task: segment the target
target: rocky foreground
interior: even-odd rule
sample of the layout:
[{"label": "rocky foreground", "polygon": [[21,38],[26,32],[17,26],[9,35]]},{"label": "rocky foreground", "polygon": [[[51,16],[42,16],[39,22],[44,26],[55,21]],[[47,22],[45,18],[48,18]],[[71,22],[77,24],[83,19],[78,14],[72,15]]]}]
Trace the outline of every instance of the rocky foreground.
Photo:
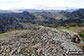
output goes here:
[{"label": "rocky foreground", "polygon": [[[0,56],[68,56],[68,52],[71,51],[82,51],[78,44],[76,44],[80,42],[79,37],[77,33],[63,30],[52,28],[40,26],[31,30],[30,29],[28,30],[21,30],[13,32],[11,32],[3,36],[0,36]],[[74,39],[74,42],[71,41]]]}]

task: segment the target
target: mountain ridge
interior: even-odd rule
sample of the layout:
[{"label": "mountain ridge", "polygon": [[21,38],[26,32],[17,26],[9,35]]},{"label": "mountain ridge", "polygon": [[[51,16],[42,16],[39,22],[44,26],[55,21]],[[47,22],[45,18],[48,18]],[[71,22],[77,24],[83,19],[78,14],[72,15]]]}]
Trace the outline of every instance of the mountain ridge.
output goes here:
[{"label": "mountain ridge", "polygon": [[[31,13],[27,11],[26,11],[19,13],[0,13],[0,24],[1,22],[0,26],[1,24],[0,31],[5,31],[12,28],[14,29],[17,28],[23,28],[21,24],[19,23],[29,23],[42,25],[49,24],[56,24],[60,25],[58,24],[64,25],[72,23],[76,23],[80,25],[84,25],[84,16],[82,12],[80,12],[82,10],[80,8],[80,10],[77,10],[73,12],[68,12],[62,11],[57,13],[45,12],[39,12]],[[84,10],[84,9],[82,9],[83,12]],[[78,13],[76,12],[80,11],[78,12],[80,13]]]}]

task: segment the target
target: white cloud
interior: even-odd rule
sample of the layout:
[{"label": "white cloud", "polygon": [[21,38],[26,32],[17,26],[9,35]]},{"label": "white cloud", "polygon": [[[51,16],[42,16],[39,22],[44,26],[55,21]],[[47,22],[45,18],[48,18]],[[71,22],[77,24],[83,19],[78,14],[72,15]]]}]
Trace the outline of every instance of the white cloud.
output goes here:
[{"label": "white cloud", "polygon": [[84,6],[84,0],[0,0],[0,9],[30,9],[28,8],[32,9],[31,8],[44,9],[67,9],[67,7],[72,8],[84,8],[83,4]]}]

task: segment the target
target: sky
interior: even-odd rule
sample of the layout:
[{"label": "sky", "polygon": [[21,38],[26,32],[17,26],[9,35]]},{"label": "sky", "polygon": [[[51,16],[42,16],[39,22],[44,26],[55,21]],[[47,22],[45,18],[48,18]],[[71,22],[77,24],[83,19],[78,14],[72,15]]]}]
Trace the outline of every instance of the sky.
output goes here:
[{"label": "sky", "polygon": [[0,0],[0,10],[8,10],[21,9],[42,9],[53,10],[51,9],[59,10],[63,10],[71,8],[84,8],[84,0]]}]

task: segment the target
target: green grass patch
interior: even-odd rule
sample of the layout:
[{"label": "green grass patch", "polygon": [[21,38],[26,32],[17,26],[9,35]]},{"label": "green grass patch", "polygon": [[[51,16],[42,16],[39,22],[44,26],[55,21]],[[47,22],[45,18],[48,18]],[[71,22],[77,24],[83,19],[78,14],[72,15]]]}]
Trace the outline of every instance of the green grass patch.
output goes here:
[{"label": "green grass patch", "polygon": [[66,30],[71,30],[73,31],[79,29],[81,28],[78,26],[73,27],[69,27],[65,26],[66,27],[62,26],[59,26],[58,28]]},{"label": "green grass patch", "polygon": [[84,32],[80,32],[79,35],[84,38]]},{"label": "green grass patch", "polygon": [[1,33],[0,36],[3,36],[9,33],[10,32],[4,32],[6,33]]},{"label": "green grass patch", "polygon": [[15,32],[19,30],[15,29],[17,30],[14,29],[11,29],[11,30],[1,33],[0,32],[0,36],[4,36],[11,33],[11,32]]}]

